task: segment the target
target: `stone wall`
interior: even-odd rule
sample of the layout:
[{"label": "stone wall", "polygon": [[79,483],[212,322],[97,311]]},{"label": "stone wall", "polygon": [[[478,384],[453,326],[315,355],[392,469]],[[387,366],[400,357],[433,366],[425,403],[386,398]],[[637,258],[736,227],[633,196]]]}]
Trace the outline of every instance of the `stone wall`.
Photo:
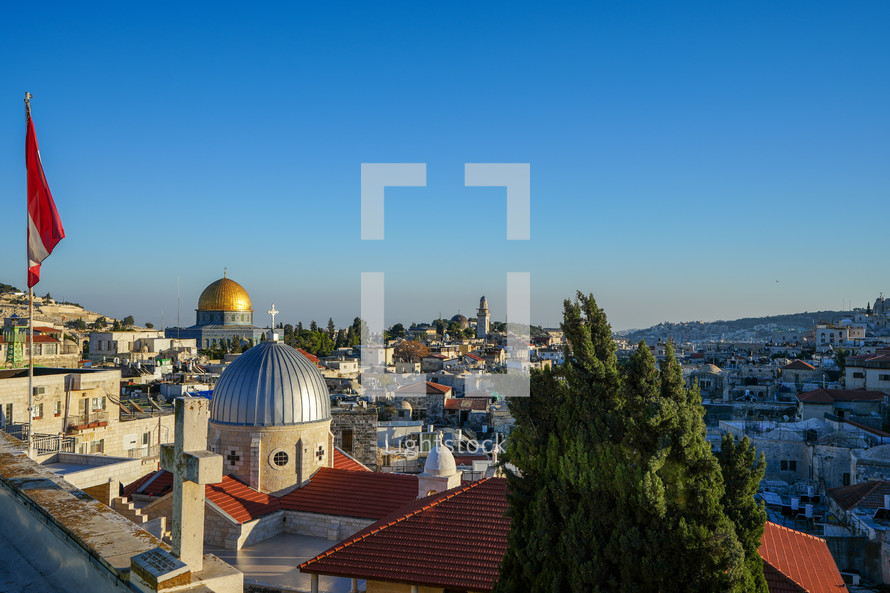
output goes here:
[{"label": "stone wall", "polygon": [[[370,468],[375,470],[377,461],[377,410],[358,410],[332,409],[331,431],[334,438],[334,445]],[[343,447],[343,429],[352,430],[352,448]]]},{"label": "stone wall", "polygon": [[284,524],[286,532],[315,537],[325,538],[334,541],[340,541],[377,522],[371,519],[352,518],[293,511],[285,511]]},{"label": "stone wall", "polygon": [[[758,453],[764,453],[766,460],[766,470],[764,478],[770,480],[777,479],[786,481],[790,484],[796,481],[809,479],[810,473],[810,450],[804,441],[788,441],[760,438],[752,438],[751,441]],[[786,469],[782,469],[782,461],[786,462]],[[791,461],[795,462],[793,471],[790,465]]]},{"label": "stone wall", "polygon": [[[412,586],[407,584],[376,581],[367,581],[366,593],[412,593]],[[420,586],[417,593],[444,593],[444,589],[431,587]]]},{"label": "stone wall", "polygon": [[333,467],[333,438],[330,433],[330,421],[325,421],[278,427],[262,427],[227,425],[209,422],[209,449],[223,456],[223,472],[227,475],[234,475],[255,489],[265,492],[275,493],[304,482],[320,467]]},{"label": "stone wall", "polygon": [[890,481],[890,461],[885,460],[853,458],[852,484],[865,482],[873,480],[881,480]]}]

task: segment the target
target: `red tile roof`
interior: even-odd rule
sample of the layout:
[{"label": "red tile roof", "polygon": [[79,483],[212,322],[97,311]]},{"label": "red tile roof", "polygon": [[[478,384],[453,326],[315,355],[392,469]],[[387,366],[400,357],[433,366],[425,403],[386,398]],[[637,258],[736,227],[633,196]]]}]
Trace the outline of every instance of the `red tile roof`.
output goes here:
[{"label": "red tile roof", "polygon": [[154,497],[164,496],[172,491],[173,481],[173,476],[165,470],[158,470],[147,475],[124,487],[124,496],[129,498],[134,494],[139,494]]},{"label": "red tile roof", "polygon": [[478,362],[484,361],[484,358],[475,354],[471,353],[469,353],[465,354],[466,357]]},{"label": "red tile roof", "polygon": [[[417,498],[417,476],[401,474],[371,472],[364,469],[358,471],[349,469],[321,468],[313,475],[308,484],[279,497],[259,492],[231,476],[224,476],[222,482],[205,486],[205,492],[207,499],[231,516],[239,524],[281,510],[290,510],[321,514],[378,520]],[[124,488],[124,493],[128,498],[135,494],[159,497],[172,492],[173,475],[164,469],[141,478]]]},{"label": "red tile roof", "polygon": [[484,411],[487,409],[488,403],[487,399],[473,398],[461,398],[459,399],[450,399],[445,401],[444,406],[444,410],[465,410]]},{"label": "red tile roof", "polygon": [[425,387],[420,382],[404,386],[397,390],[396,393],[420,395],[427,394],[447,394],[453,391],[451,387],[428,381],[425,381]]},{"label": "red tile roof", "polygon": [[[39,334],[34,333],[33,340],[36,343],[59,343],[60,341],[52,336]],[[23,343],[26,344],[28,343],[28,337],[26,332],[23,339]],[[6,342],[6,340],[0,335],[0,342]]]},{"label": "red tile roof", "polygon": [[843,419],[846,423],[862,430],[881,437],[890,437],[890,433],[881,430],[858,422],[847,419]]},{"label": "red tile roof", "polygon": [[[771,593],[840,593],[846,591],[843,579],[825,541],[817,537],[772,523],[767,521],[761,543],[759,552],[764,561],[764,567]],[[786,579],[779,579],[775,572],[781,573]],[[793,588],[793,584],[799,585],[798,589]]]},{"label": "red tile roof", "polygon": [[391,513],[417,497],[418,492],[417,477],[413,475],[359,471],[330,468],[321,468],[310,480],[308,484],[281,497],[282,509],[332,515],[371,519],[379,519]]},{"label": "red tile roof", "polygon": [[883,495],[890,495],[890,482],[884,481],[870,481],[848,486],[829,489],[827,491],[828,495],[845,511],[853,508],[859,506],[876,509],[884,507]]},{"label": "red tile roof", "polygon": [[321,368],[320,359],[314,355],[300,348],[297,348],[298,351],[317,367]]},{"label": "red tile roof", "polygon": [[764,562],[763,567],[764,574],[769,593],[807,593],[807,590],[792,580],[770,564]]},{"label": "red tile roof", "polygon": [[815,370],[815,367],[801,360],[796,360],[782,367],[782,370],[805,370],[810,371]]},{"label": "red tile roof", "polygon": [[475,591],[491,591],[499,573],[499,566],[507,544],[510,520],[504,516],[507,507],[505,479],[488,478],[435,495],[417,500],[300,566],[302,572]]},{"label": "red tile roof", "polygon": [[359,471],[372,471],[352,457],[347,454],[340,449],[335,447],[333,457],[333,467],[336,469],[345,469]]},{"label": "red tile roof", "polygon": [[815,390],[800,394],[796,397],[802,402],[809,403],[833,403],[837,401],[851,402],[854,401],[882,401],[887,395],[882,392],[874,391],[870,391],[863,389],[850,390],[834,389],[824,389],[820,388]]}]

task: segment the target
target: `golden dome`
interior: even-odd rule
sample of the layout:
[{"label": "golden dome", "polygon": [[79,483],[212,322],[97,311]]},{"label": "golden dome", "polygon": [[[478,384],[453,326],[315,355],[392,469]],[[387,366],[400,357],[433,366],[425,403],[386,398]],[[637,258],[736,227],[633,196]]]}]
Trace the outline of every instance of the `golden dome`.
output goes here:
[{"label": "golden dome", "polygon": [[251,311],[251,302],[248,293],[241,285],[225,277],[210,284],[202,293],[199,299],[198,306],[198,311]]}]

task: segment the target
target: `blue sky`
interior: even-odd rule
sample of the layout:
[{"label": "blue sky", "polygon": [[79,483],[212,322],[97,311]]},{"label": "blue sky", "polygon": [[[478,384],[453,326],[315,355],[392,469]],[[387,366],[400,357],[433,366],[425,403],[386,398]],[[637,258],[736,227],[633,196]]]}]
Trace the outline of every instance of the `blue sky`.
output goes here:
[{"label": "blue sky", "polygon": [[[887,211],[890,183],[890,3],[878,2],[516,4],[512,3],[260,3],[44,4],[5,5],[0,23],[0,177],[5,247],[0,258],[0,281],[23,286],[25,275],[25,196],[23,94],[29,90],[44,166],[68,236],[44,265],[38,293],[79,302],[94,310],[156,323],[175,321],[177,278],[181,278],[183,323],[193,323],[196,297],[228,265],[229,276],[247,287],[259,312],[275,302],[286,322],[333,319],[344,326],[358,313],[360,272],[385,271],[388,324],[474,311],[480,295],[488,295],[495,319],[503,319],[506,271],[531,272],[533,323],[558,323],[562,300],[579,290],[594,293],[617,330],[660,322],[741,317],[860,305],[888,291]],[[393,188],[386,192],[386,241],[373,243],[358,238],[361,162],[426,162],[427,188]],[[531,166],[532,240],[506,241],[504,189],[463,187],[464,162],[528,162]]]}]

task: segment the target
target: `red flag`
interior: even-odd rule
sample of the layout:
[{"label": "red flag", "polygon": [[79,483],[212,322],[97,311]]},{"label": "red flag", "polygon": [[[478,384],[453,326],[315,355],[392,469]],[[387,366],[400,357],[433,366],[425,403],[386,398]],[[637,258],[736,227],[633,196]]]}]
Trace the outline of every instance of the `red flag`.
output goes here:
[{"label": "red flag", "polygon": [[32,119],[28,113],[27,122],[26,150],[28,227],[28,287],[31,288],[39,282],[40,265],[51,253],[58,242],[65,236],[63,228],[44,174]]}]

